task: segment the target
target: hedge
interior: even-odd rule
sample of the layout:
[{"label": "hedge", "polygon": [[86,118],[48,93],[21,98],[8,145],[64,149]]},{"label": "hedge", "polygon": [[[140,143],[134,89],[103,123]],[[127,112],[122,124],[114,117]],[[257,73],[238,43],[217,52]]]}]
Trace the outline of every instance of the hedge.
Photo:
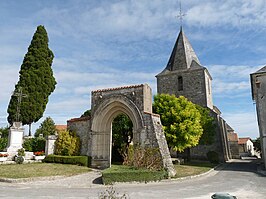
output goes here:
[{"label": "hedge", "polygon": [[108,185],[108,184],[112,184],[116,182],[129,182],[136,181],[140,182],[157,181],[168,178],[167,172],[165,170],[157,171],[150,170],[146,169],[137,169],[132,167],[126,166],[122,166],[112,165],[112,167],[103,171],[102,176],[103,184]]},{"label": "hedge", "polygon": [[43,162],[50,163],[54,163],[71,164],[84,166],[88,166],[87,167],[91,165],[91,157],[87,156],[68,156],[52,155],[48,155],[43,161]]}]

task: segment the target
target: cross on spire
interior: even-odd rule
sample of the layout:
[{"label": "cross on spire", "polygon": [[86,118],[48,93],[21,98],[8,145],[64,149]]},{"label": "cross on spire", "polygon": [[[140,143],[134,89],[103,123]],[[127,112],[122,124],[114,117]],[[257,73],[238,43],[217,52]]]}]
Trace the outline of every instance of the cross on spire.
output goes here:
[{"label": "cross on spire", "polygon": [[178,13],[177,18],[179,18],[180,22],[180,28],[182,28],[182,25],[183,19],[186,14],[182,12],[182,7],[181,0],[179,2],[180,11],[179,9],[179,15]]},{"label": "cross on spire", "polygon": [[20,110],[20,105],[23,97],[27,97],[27,95],[25,94],[23,94],[22,89],[23,88],[19,87],[17,92],[15,92],[14,91],[13,96],[16,96],[17,98],[17,106],[16,117],[16,121],[19,122]]}]

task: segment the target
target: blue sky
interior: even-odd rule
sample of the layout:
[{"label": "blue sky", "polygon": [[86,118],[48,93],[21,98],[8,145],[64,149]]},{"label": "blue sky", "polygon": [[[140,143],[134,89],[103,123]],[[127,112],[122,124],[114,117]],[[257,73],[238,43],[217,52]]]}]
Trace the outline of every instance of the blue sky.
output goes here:
[{"label": "blue sky", "polygon": [[[23,59],[37,26],[44,25],[47,31],[50,40],[49,45],[55,55],[53,66],[54,75],[57,81],[56,91],[50,96],[44,116],[39,122],[33,125],[33,129],[37,128],[42,120],[47,116],[51,116],[57,124],[66,124],[66,120],[80,116],[85,110],[90,109],[90,99],[91,91],[96,89],[144,83],[148,83],[156,94],[156,75],[164,69],[167,63],[178,33],[180,25],[177,16],[179,12],[179,1],[175,0],[74,0],[54,0],[38,1],[32,0],[18,1],[0,0],[0,75],[0,126],[6,126],[7,108],[11,94],[18,79],[18,75]],[[247,136],[254,137],[258,136],[255,107],[251,98],[249,75],[266,65],[266,0],[226,0],[222,1],[216,0],[187,0],[182,3],[183,10],[186,14],[183,23],[183,29],[194,49],[202,65],[207,67],[213,78],[212,86],[214,103],[222,112],[223,118],[233,127],[240,137]]]}]

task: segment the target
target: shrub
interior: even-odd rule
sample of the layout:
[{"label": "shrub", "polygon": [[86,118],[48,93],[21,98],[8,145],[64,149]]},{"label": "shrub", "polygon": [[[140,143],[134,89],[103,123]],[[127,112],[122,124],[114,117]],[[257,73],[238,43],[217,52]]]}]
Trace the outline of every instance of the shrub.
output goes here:
[{"label": "shrub", "polygon": [[45,149],[45,142],[46,142],[45,138],[41,137],[37,137],[33,138],[29,138],[25,139],[23,143],[23,147],[25,150],[26,151],[31,151],[35,152],[40,151],[44,151]]},{"label": "shrub", "polygon": [[18,164],[22,164],[24,161],[24,157],[20,156],[19,156],[15,158],[15,162]]},{"label": "shrub", "polygon": [[2,138],[0,138],[0,151],[2,151],[7,148],[8,142],[8,138],[6,137]]},{"label": "shrub", "polygon": [[85,166],[90,166],[91,164],[91,158],[88,156],[65,156],[53,155],[49,155],[42,161],[45,162],[50,163],[54,163],[71,164]]},{"label": "shrub", "polygon": [[41,124],[37,130],[36,128],[36,131],[34,135],[36,137],[40,137],[41,134],[43,138],[44,137],[45,137],[49,135],[55,135],[56,131],[55,123],[54,122],[52,118],[51,117],[47,117]]},{"label": "shrub", "polygon": [[219,163],[219,156],[217,152],[213,151],[209,151],[207,154],[207,156],[208,160],[212,163]]},{"label": "shrub", "polygon": [[42,151],[46,150],[45,149],[45,147],[46,139],[43,137],[37,137],[35,138],[34,139],[33,152]]},{"label": "shrub", "polygon": [[107,185],[108,184],[112,184],[115,182],[129,182],[136,181],[141,182],[156,181],[164,179],[166,179],[168,175],[166,171],[164,170],[157,171],[145,169],[137,169],[133,167],[121,165],[112,165],[112,167],[103,171],[102,174],[103,183]]},{"label": "shrub", "polygon": [[136,146],[130,145],[129,146],[122,155],[123,155],[124,160],[123,165],[132,166],[138,168],[144,168],[152,170],[161,170],[163,169],[162,158],[161,156],[158,148],[141,148],[140,146]]},{"label": "shrub", "polygon": [[61,131],[58,133],[58,137],[55,143],[55,154],[60,155],[64,155],[68,156],[75,155],[79,155],[80,145],[80,140],[78,136],[77,136],[75,132],[65,131]]},{"label": "shrub", "polygon": [[33,139],[35,138],[27,138],[26,140],[25,138],[22,145],[26,152],[27,151],[33,151]]},{"label": "shrub", "polygon": [[22,149],[18,149],[18,156],[25,156],[25,152],[24,148],[20,148]]}]

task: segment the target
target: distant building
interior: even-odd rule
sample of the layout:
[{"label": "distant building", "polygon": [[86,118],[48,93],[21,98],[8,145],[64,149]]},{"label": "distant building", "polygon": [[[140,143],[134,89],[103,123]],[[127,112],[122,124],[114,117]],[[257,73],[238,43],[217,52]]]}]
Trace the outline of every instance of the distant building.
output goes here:
[{"label": "distant building", "polygon": [[67,125],[55,125],[56,130],[57,132],[62,131],[68,130],[67,129]]},{"label": "distant building", "polygon": [[248,138],[239,138],[238,142],[239,148],[239,153],[241,157],[249,156],[253,156],[254,154],[254,148],[253,143],[251,139],[252,138],[246,137]]},{"label": "distant building", "polygon": [[239,141],[237,133],[235,133],[233,129],[228,125],[227,124],[227,129],[228,135],[227,133],[229,145],[231,156],[234,159],[239,159],[240,157],[239,152],[239,148],[238,141]]},{"label": "distant building", "polygon": [[251,79],[252,98],[256,103],[257,116],[259,129],[260,135],[260,140],[262,153],[262,157],[264,162],[264,166],[266,167],[266,95],[265,97],[266,91],[266,66],[265,66],[256,72],[250,75]]}]

